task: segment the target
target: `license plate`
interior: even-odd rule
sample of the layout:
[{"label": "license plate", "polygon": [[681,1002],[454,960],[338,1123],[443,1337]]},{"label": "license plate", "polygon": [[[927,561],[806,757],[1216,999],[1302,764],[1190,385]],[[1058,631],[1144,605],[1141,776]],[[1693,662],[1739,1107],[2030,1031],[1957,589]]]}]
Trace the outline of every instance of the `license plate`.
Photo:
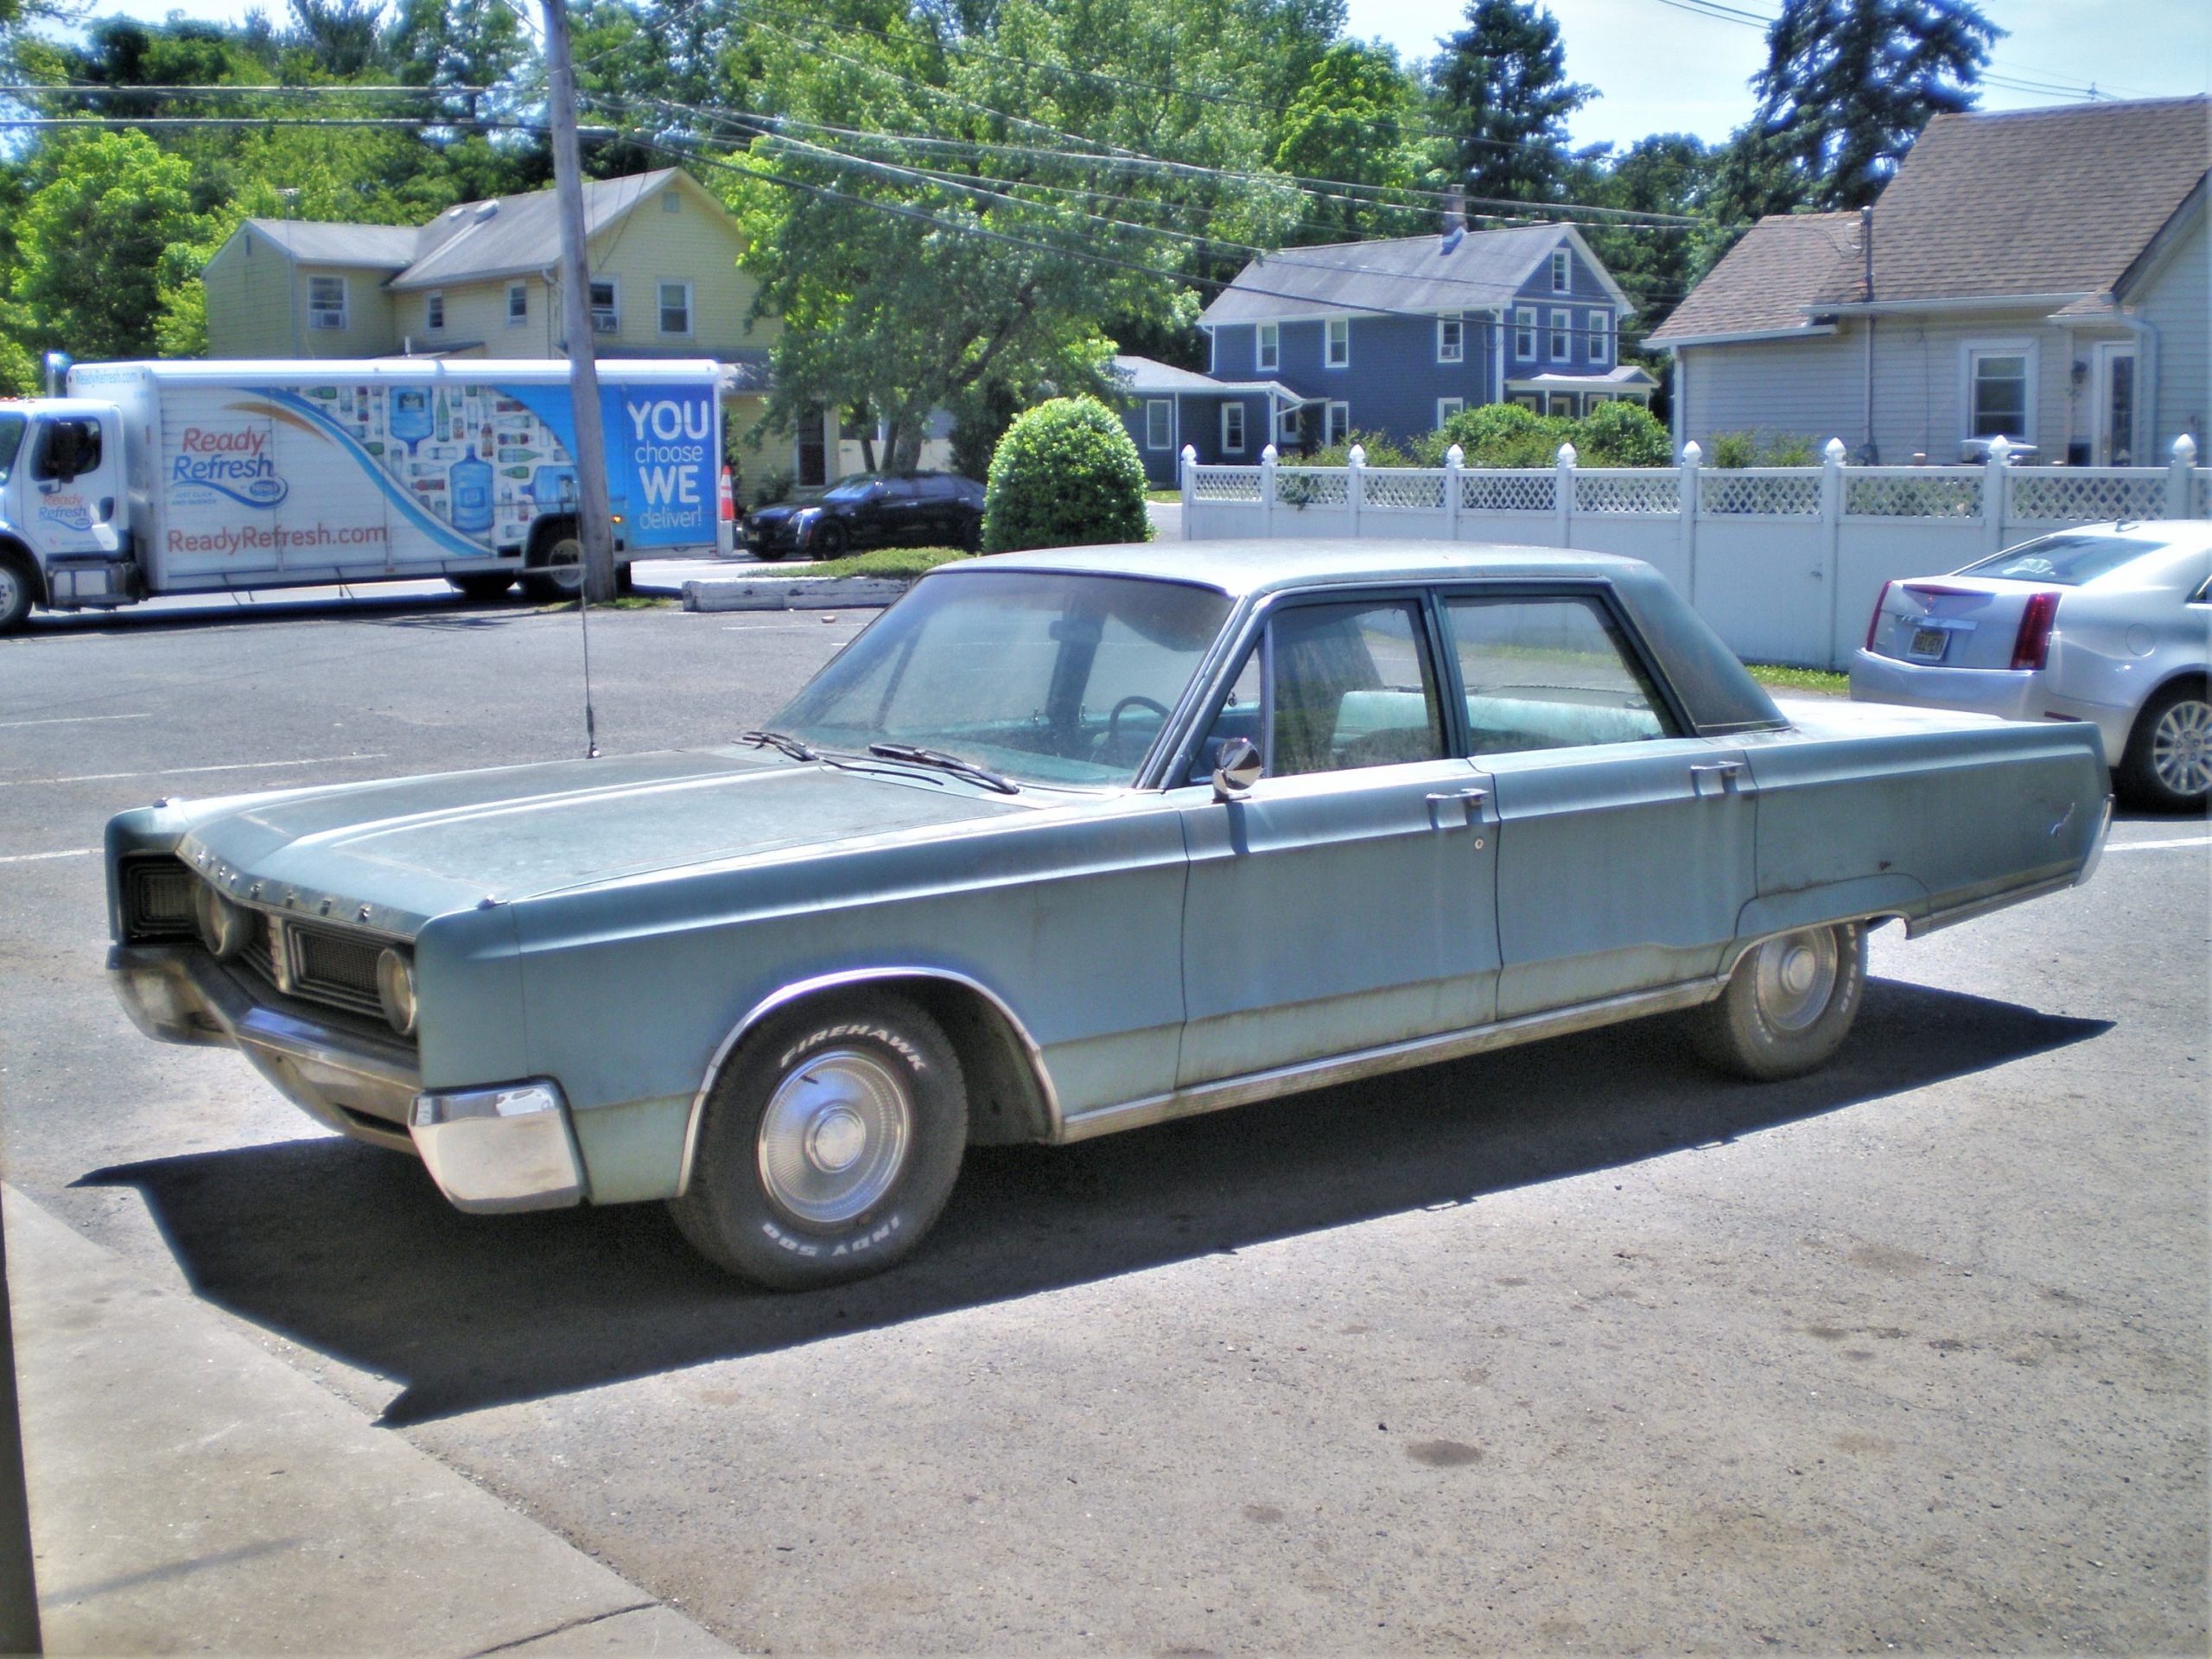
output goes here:
[{"label": "license plate", "polygon": [[1915,659],[1931,662],[1942,660],[1947,651],[1950,636],[1948,631],[1942,628],[1918,627],[1914,630],[1908,649],[1908,654]]}]

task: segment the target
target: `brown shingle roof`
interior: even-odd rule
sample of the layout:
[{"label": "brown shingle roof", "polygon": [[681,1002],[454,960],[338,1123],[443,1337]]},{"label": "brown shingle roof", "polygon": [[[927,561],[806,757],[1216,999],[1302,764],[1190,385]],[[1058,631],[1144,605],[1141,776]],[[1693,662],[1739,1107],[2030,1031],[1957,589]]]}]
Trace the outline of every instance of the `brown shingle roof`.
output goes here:
[{"label": "brown shingle roof", "polygon": [[1851,213],[1770,216],[1761,220],[1705,277],[1649,339],[1655,345],[1681,340],[1791,330],[1807,325],[1804,310],[1827,286],[1835,270],[1857,271],[1859,261],[1858,214]]}]

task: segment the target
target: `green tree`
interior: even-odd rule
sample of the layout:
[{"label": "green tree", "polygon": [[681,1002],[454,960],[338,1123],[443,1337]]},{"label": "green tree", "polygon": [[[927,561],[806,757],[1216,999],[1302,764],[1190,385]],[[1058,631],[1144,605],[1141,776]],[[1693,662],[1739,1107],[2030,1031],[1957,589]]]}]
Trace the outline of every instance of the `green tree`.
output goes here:
[{"label": "green tree", "polygon": [[124,358],[149,354],[155,347],[154,323],[159,309],[159,262],[171,245],[196,243],[205,225],[191,207],[191,167],[180,157],[166,155],[143,131],[111,130],[71,141],[60,155],[50,180],[30,196],[17,229],[19,264],[15,292],[29,309],[36,337],[85,358]]},{"label": "green tree", "polygon": [[1592,88],[1567,79],[1558,20],[1536,0],[1469,0],[1465,28],[1444,42],[1446,50],[1432,71],[1447,123],[1458,138],[1459,167],[1471,197],[1535,202],[1558,199],[1560,178],[1566,168],[1566,121],[1596,95]]},{"label": "green tree", "polygon": [[[1421,89],[1387,48],[1344,41],[1332,47],[1314,66],[1286,112],[1273,165],[1284,174],[1402,190],[1417,184],[1428,160],[1415,127],[1421,111]],[[1308,222],[1292,237],[1293,241],[1352,240],[1376,234],[1407,234],[1421,227],[1427,213],[1396,206],[1365,205],[1346,199],[1350,193],[1331,193],[1334,199],[1316,199]]]},{"label": "green tree", "polygon": [[1852,208],[1871,203],[1931,116],[1970,109],[1992,44],[2003,35],[1970,0],[1787,0],[1767,32],[1768,61],[1751,84],[1760,99],[1751,127],[1758,155],[1744,158],[1749,175],[1763,165],[1794,187],[1799,200],[1823,209]]}]

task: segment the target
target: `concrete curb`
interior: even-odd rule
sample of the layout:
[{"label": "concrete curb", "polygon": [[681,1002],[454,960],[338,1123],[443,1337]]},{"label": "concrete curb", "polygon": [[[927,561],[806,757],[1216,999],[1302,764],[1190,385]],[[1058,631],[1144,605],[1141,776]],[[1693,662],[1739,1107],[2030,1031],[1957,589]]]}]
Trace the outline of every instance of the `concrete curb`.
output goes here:
[{"label": "concrete curb", "polygon": [[728,1653],[705,1630],[337,1398],[196,1301],[156,1287],[9,1187],[5,1222],[32,1526],[47,1651],[54,1655],[173,1652],[473,1655],[495,1648],[546,1653]]},{"label": "concrete curb", "polygon": [[683,608],[692,612],[804,610],[881,607],[894,602],[912,583],[900,579],[853,577],[788,577],[778,579],[688,581],[683,584]]}]

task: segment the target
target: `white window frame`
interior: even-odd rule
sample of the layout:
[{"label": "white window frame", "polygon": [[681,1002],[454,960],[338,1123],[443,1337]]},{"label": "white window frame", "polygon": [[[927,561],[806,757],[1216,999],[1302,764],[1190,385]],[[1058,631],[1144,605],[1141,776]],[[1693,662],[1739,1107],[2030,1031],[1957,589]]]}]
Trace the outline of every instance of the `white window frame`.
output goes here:
[{"label": "white window frame", "polygon": [[[308,275],[307,302],[310,329],[343,331],[350,327],[349,289],[347,278],[342,276]],[[318,285],[335,284],[337,299],[335,308],[318,300]]]},{"label": "white window frame", "polygon": [[1255,327],[1255,370],[1271,372],[1280,369],[1281,354],[1280,324],[1269,321],[1258,323]]},{"label": "white window frame", "polygon": [[[694,285],[690,281],[677,279],[656,279],[657,304],[656,308],[658,332],[663,338],[693,338],[696,332],[694,302]],[[666,296],[670,289],[680,289],[683,295],[683,328],[672,330],[666,327],[668,308]]]},{"label": "white window frame", "polygon": [[1551,291],[1554,294],[1567,294],[1572,292],[1572,257],[1569,250],[1563,247],[1554,250],[1551,256]]},{"label": "white window frame", "polygon": [[2030,337],[1970,339],[1961,343],[1959,387],[1959,419],[1961,443],[1988,441],[1975,435],[1974,393],[1979,364],[1986,358],[2018,356],[2024,362],[2023,416],[2025,432],[2004,434],[2011,441],[2029,444],[2037,444],[2037,400],[2039,386],[2039,342]]},{"label": "white window frame", "polygon": [[1146,446],[1148,450],[1160,451],[1172,449],[1173,446],[1173,399],[1147,399],[1146,405]]},{"label": "white window frame", "polygon": [[1465,404],[1465,397],[1452,397],[1436,400],[1436,429],[1441,430],[1450,417],[1464,410]]},{"label": "white window frame", "polygon": [[1515,354],[1517,360],[1532,361],[1537,359],[1538,316],[1536,307],[1516,307],[1515,315]]},{"label": "white window frame", "polygon": [[[588,277],[587,297],[592,331],[594,334],[614,334],[620,333],[620,302],[619,278],[609,276]],[[607,289],[610,302],[604,308],[594,302],[596,290]]]},{"label": "white window frame", "polygon": [[1590,362],[1593,365],[1605,365],[1611,362],[1611,313],[1601,309],[1591,311],[1587,319],[1586,346]]},{"label": "white window frame", "polygon": [[1351,359],[1348,318],[1332,317],[1325,320],[1324,334],[1324,367],[1331,369],[1349,368]]},{"label": "white window frame", "polygon": [[528,284],[523,281],[507,284],[505,319],[508,327],[525,326],[529,320],[529,301]]},{"label": "white window frame", "polygon": [[1242,401],[1224,402],[1220,407],[1221,450],[1224,454],[1243,454],[1246,450],[1246,411]]},{"label": "white window frame", "polygon": [[1275,441],[1279,446],[1295,444],[1301,441],[1303,405],[1295,405],[1280,410],[1275,419]]},{"label": "white window frame", "polygon": [[1348,441],[1351,431],[1350,407],[1348,401],[1338,400],[1326,403],[1324,437],[1324,447],[1332,447]]},{"label": "white window frame", "polygon": [[432,290],[426,293],[424,299],[424,324],[426,331],[431,333],[442,333],[446,329],[445,297],[442,290]]},{"label": "white window frame", "polygon": [[1436,322],[1436,361],[1440,364],[1459,364],[1465,361],[1465,338],[1466,326],[1464,314],[1439,315]]},{"label": "white window frame", "polygon": [[1556,363],[1571,363],[1573,359],[1573,313],[1565,308],[1554,308],[1548,313],[1548,360]]}]

